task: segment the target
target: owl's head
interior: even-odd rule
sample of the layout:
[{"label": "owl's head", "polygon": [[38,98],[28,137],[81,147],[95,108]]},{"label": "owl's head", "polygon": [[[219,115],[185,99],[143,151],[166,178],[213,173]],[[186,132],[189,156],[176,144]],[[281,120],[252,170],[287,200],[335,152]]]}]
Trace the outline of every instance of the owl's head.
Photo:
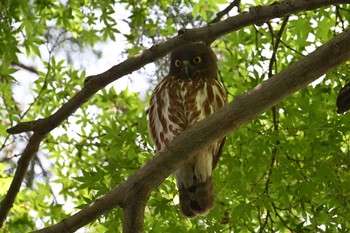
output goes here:
[{"label": "owl's head", "polygon": [[171,55],[170,75],[173,75],[180,78],[191,78],[204,77],[217,78],[217,59],[215,54],[212,49],[208,46],[202,43],[192,43],[181,46],[173,51]]}]

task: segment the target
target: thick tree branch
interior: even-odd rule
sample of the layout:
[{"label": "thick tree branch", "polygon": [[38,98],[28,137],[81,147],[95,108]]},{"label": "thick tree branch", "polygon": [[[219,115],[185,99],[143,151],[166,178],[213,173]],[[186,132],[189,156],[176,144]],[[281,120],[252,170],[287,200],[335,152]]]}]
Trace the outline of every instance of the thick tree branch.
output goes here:
[{"label": "thick tree branch", "polygon": [[[0,209],[1,209],[0,214],[0,218],[1,218],[5,219],[8,213],[8,212],[12,206],[16,196],[20,189],[23,180],[27,171],[27,169],[31,160],[32,160],[39,148],[40,143],[44,139],[46,135],[42,135],[37,133],[34,133],[30,138],[27,146],[21,156],[21,157],[18,162],[18,166],[14,177],[10,187],[6,195],[5,199],[1,202]],[[21,169],[21,168],[25,168],[26,169]]]},{"label": "thick tree branch", "polygon": [[[19,190],[19,185],[23,180],[22,175],[27,169],[29,162],[37,151],[41,140],[43,140],[45,135],[58,126],[78,109],[83,104],[87,101],[99,90],[103,88],[110,83],[120,78],[165,55],[180,45],[196,41],[211,41],[230,32],[235,31],[248,25],[262,23],[274,18],[280,17],[301,11],[311,10],[326,6],[344,3],[350,3],[350,0],[315,0],[311,1],[289,0],[267,6],[250,8],[250,11],[201,28],[187,30],[182,34],[159,44],[155,45],[141,54],[130,58],[101,74],[88,77],[84,88],[65,104],[56,112],[52,116],[36,121],[24,123],[20,123],[15,127],[8,129],[7,133],[14,134],[29,131],[34,131],[33,136],[23,154],[23,161],[19,165],[9,191],[0,205],[0,225],[1,227],[12,205],[16,195]],[[69,220],[64,221],[64,226],[68,225],[70,229],[76,229],[82,226],[96,218],[101,214],[111,209],[120,204],[125,204],[127,198],[118,196],[115,192],[120,192],[120,188],[116,188],[117,191],[112,192],[113,205],[108,202],[102,209],[95,203],[101,203],[100,199],[89,207],[94,207],[93,213],[87,212],[83,221],[79,220],[81,225],[77,225]],[[172,164],[166,173],[159,176],[157,171],[159,167],[155,170],[158,178],[154,182],[150,187],[154,187],[149,192],[161,182],[167,176],[176,169]],[[171,146],[169,153],[174,152],[178,155],[178,149],[182,150],[185,149],[180,147],[173,151]],[[127,189],[120,193],[126,194],[129,187],[123,185],[119,186]],[[140,176],[140,172],[129,178],[135,179]],[[231,129],[233,129],[243,122],[237,122]],[[263,96],[257,100],[262,101],[266,98]],[[185,159],[185,154],[177,158]],[[72,216],[73,217],[77,216],[81,219],[81,214]],[[64,227],[60,232],[65,232]],[[220,127],[224,124],[219,123]],[[148,181],[142,180],[147,184]],[[197,149],[200,147],[192,147]],[[240,114],[240,111],[235,114]],[[265,106],[263,101],[262,105]]]},{"label": "thick tree branch", "polygon": [[124,207],[124,213],[123,232],[126,233],[132,233],[143,232],[144,211],[145,209],[146,203],[147,205],[148,195],[146,199],[145,197],[144,200],[139,201],[138,199],[134,202],[130,203],[129,205]]},{"label": "thick tree branch", "polygon": [[[53,226],[37,231],[41,233],[52,232],[72,232],[89,223],[94,219],[118,206],[126,207],[138,201],[143,201],[148,197],[149,193],[153,190],[167,177],[172,173],[185,161],[198,150],[212,143],[260,114],[293,93],[309,84],[327,72],[350,59],[350,31],[346,31],[319,48],[315,51],[287,68],[277,75],[269,79],[252,90],[239,96],[233,101],[221,110],[201,121],[178,136],[166,147],[155,155],[147,164],[132,175],[123,183],[119,185],[105,195],[99,198],[89,206],[72,216]],[[139,226],[136,227],[134,232],[138,232]]]}]

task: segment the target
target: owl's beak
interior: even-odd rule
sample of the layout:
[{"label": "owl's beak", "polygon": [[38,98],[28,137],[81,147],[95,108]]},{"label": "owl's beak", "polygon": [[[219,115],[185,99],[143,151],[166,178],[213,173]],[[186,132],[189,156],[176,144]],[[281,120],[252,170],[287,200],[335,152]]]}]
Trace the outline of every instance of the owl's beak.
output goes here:
[{"label": "owl's beak", "polygon": [[189,79],[190,74],[189,70],[190,72],[190,62],[185,60],[184,59],[182,69],[185,74],[186,72],[186,75]]}]

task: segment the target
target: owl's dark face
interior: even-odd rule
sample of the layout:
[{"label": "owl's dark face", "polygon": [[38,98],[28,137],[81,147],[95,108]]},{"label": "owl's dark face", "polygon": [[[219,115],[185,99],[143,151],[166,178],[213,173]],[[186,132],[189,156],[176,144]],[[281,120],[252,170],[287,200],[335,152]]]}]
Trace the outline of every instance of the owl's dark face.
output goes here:
[{"label": "owl's dark face", "polygon": [[217,78],[217,59],[215,54],[211,48],[202,43],[194,43],[192,44],[188,44],[175,49],[171,55],[170,75],[173,75],[179,78],[183,78],[194,79],[197,77],[202,77]]}]

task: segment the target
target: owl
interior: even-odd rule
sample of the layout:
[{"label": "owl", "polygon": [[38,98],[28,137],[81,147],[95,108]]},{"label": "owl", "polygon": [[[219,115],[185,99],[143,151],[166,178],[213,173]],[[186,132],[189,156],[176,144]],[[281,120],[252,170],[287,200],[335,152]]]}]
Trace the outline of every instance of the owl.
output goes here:
[{"label": "owl", "polygon": [[[226,103],[226,92],[220,83],[217,78],[218,69],[216,55],[210,47],[202,43],[190,43],[182,46],[174,50],[171,55],[170,73],[156,86],[151,96],[149,112],[149,120],[148,125],[151,139],[155,145],[157,151],[161,150],[179,134],[199,121],[223,107]],[[216,166],[226,138],[221,138],[214,143],[204,148],[203,148],[176,170],[174,174],[179,192],[180,207],[183,214],[188,217],[193,218],[199,215],[205,215],[214,207],[214,196],[212,180],[212,171]]]}]

